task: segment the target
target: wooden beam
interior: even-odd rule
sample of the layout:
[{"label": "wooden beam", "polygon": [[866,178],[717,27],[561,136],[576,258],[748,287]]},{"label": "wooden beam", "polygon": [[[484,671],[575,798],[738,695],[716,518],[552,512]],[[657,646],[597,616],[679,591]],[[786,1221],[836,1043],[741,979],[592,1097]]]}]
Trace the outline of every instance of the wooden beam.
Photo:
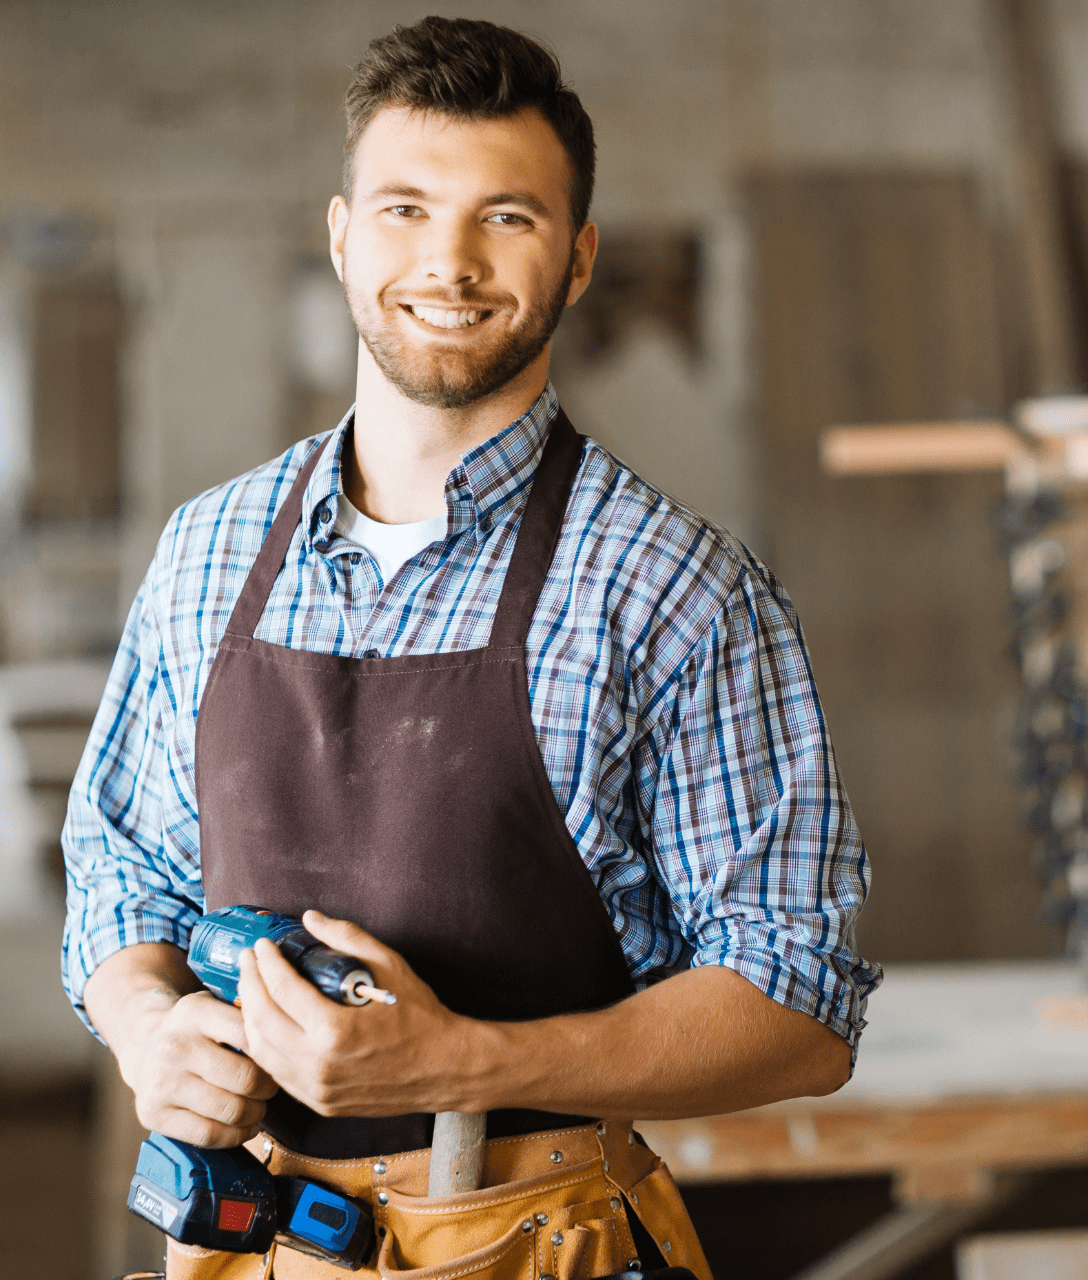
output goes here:
[{"label": "wooden beam", "polygon": [[1054,73],[1048,62],[1043,35],[1045,8],[1040,0],[996,0],[995,15],[1006,33],[1015,108],[1024,203],[1022,230],[1026,276],[1025,303],[1030,322],[1036,392],[1045,392],[1072,387],[1078,380],[1074,319],[1069,287],[1070,271],[1062,220],[1055,102],[1050,88]]},{"label": "wooden beam", "polygon": [[957,472],[1002,469],[1008,461],[1028,455],[1029,450],[1021,438],[1001,421],[904,423],[889,425],[831,426],[821,434],[820,457],[824,469],[834,475],[868,475],[928,472]]},{"label": "wooden beam", "polygon": [[640,1122],[636,1127],[668,1165],[678,1183],[702,1183],[767,1178],[818,1178],[894,1174],[898,1202],[965,1202],[982,1193],[993,1172],[1083,1164],[1088,1158],[1088,1094],[1072,1093],[949,1098],[894,1104],[811,1104],[806,1100],[696,1120]]}]

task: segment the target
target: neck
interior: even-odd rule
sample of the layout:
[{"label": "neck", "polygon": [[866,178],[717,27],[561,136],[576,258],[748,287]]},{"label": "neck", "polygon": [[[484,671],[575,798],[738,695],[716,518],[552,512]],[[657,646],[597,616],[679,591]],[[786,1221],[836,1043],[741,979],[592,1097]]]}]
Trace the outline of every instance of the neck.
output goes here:
[{"label": "neck", "polygon": [[384,378],[365,345],[360,341],[353,454],[345,460],[344,491],[354,506],[372,519],[393,524],[414,522],[441,514],[445,508],[445,480],[462,455],[493,436],[528,411],[546,386],[549,352],[547,348],[521,374],[483,400],[454,410],[421,405],[409,399]]}]

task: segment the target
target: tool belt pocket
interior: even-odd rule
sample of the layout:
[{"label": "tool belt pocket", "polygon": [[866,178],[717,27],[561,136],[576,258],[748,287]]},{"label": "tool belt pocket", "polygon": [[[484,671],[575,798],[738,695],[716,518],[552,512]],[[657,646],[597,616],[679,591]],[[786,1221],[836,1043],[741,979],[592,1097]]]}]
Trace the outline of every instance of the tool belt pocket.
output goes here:
[{"label": "tool belt pocket", "polygon": [[170,1280],[261,1280],[269,1274],[269,1266],[265,1255],[241,1254],[204,1249],[197,1246],[181,1244],[170,1238],[166,1240],[166,1274]]},{"label": "tool belt pocket", "polygon": [[466,1194],[434,1199],[407,1196],[390,1190],[378,1227],[385,1230],[377,1260],[377,1271],[386,1280],[453,1280],[469,1276],[498,1280],[586,1280],[622,1270],[635,1251],[621,1200],[608,1190],[599,1162],[590,1162],[550,1176],[532,1178]]}]

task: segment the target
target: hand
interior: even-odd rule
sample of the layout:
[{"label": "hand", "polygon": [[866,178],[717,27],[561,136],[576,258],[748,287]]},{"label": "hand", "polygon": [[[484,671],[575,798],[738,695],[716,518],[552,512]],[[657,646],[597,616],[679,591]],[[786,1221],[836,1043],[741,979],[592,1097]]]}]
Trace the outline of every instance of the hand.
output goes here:
[{"label": "hand", "polygon": [[391,1116],[419,1111],[472,1110],[467,1046],[472,1023],[446,1009],[402,957],[350,922],[333,920],[309,910],[302,922],[319,940],[364,962],[374,975],[376,984],[397,994],[394,1006],[373,1002],[360,1007],[344,1006],[327,998],[297,973],[269,940],[259,939],[253,952],[243,953],[239,987],[248,1053],[282,1088],[323,1116]]},{"label": "hand", "polygon": [[[142,1124],[167,1136],[205,1147],[235,1147],[257,1135],[267,1100],[276,1092],[277,1083],[245,1055],[245,1034],[240,1011],[203,991],[182,996],[161,1018],[146,1039],[138,1055],[130,1059],[124,1076],[136,1095],[136,1112]],[[240,1049],[242,1053],[233,1052],[227,1045]]]}]

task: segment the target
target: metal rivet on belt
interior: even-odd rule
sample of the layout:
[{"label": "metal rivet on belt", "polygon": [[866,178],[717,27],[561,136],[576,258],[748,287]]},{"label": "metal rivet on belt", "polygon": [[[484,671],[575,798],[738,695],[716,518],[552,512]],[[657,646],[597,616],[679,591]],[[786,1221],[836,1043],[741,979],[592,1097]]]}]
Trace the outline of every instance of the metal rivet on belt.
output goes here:
[{"label": "metal rivet on belt", "polygon": [[271,1140],[265,1139],[263,1146],[263,1150],[265,1157],[269,1156],[273,1148],[273,1144]]},{"label": "metal rivet on belt", "polygon": [[543,1226],[547,1225],[549,1221],[549,1216],[545,1213],[539,1213],[535,1216],[535,1220],[538,1225]]},{"label": "metal rivet on belt", "polygon": [[379,1176],[385,1175],[387,1171],[387,1164],[383,1161],[379,1160],[375,1164],[373,1168],[374,1173]]},{"label": "metal rivet on belt", "polygon": [[389,1201],[389,1197],[385,1191],[379,1191],[376,1198],[378,1203],[383,1206],[387,1205]]},{"label": "metal rivet on belt", "polygon": [[605,1173],[608,1173],[610,1170],[610,1163],[607,1159],[603,1163],[603,1168]]},{"label": "metal rivet on belt", "polygon": [[639,1202],[637,1194],[632,1192],[630,1196],[631,1201],[634,1205],[638,1205]]},{"label": "metal rivet on belt", "polygon": [[622,1208],[622,1203],[620,1199],[615,1197],[612,1197],[609,1202],[611,1207],[614,1211],[619,1212]]},{"label": "metal rivet on belt", "polygon": [[558,1164],[563,1162],[563,1153],[560,1151],[553,1151],[550,1156],[551,1162]]},{"label": "metal rivet on belt", "polygon": [[597,1134],[601,1136],[605,1135],[607,1131],[606,1123],[602,1121],[597,1124],[596,1129]]},{"label": "metal rivet on belt", "polygon": [[671,1242],[667,1240],[663,1240],[661,1247],[663,1252],[667,1253],[671,1252],[672,1248]]},{"label": "metal rivet on belt", "polygon": [[533,1227],[533,1223],[531,1219],[526,1219],[522,1224],[522,1229],[524,1233],[528,1233],[532,1231]]},{"label": "metal rivet on belt", "polygon": [[554,1277],[546,1273],[542,1273],[539,1278],[539,1280],[554,1280]]},{"label": "metal rivet on belt", "polygon": [[564,1237],[561,1231],[555,1231],[550,1238],[553,1245],[558,1246],[563,1244]]},{"label": "metal rivet on belt", "polygon": [[633,1130],[628,1133],[627,1141],[629,1146],[633,1146],[635,1140]]},{"label": "metal rivet on belt", "polygon": [[626,1263],[626,1269],[633,1271],[642,1271],[642,1265],[640,1259],[636,1257],[628,1259]]}]

